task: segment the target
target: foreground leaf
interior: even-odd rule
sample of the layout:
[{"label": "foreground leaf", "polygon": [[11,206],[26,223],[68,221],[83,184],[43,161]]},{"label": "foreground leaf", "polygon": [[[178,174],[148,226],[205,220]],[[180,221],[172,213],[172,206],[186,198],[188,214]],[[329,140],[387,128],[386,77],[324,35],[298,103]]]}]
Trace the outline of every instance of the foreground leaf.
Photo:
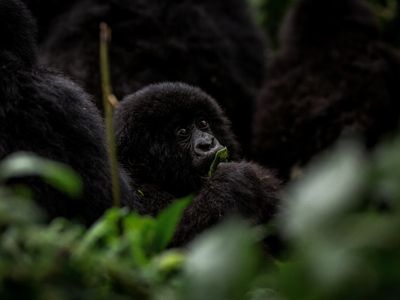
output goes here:
[{"label": "foreground leaf", "polygon": [[35,155],[21,152],[10,155],[0,163],[0,181],[3,182],[12,178],[34,176],[38,176],[51,186],[73,198],[78,197],[82,192],[82,183],[80,177],[76,172],[66,165],[39,157]]},{"label": "foreground leaf", "polygon": [[194,196],[189,196],[179,200],[174,201],[167,209],[160,213],[156,220],[155,236],[153,250],[157,253],[163,250],[170,244],[172,240],[177,227],[183,215],[184,211],[192,200]]}]

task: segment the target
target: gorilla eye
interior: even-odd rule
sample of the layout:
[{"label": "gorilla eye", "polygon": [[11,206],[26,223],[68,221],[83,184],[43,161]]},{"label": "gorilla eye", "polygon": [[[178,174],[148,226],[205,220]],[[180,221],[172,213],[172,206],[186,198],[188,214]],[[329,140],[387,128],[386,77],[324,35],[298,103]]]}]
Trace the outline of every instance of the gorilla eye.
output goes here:
[{"label": "gorilla eye", "polygon": [[188,134],[188,130],[184,128],[179,129],[177,131],[177,135],[180,137],[186,137]]},{"label": "gorilla eye", "polygon": [[209,125],[207,122],[208,121],[202,120],[198,123],[199,129],[208,129]]}]

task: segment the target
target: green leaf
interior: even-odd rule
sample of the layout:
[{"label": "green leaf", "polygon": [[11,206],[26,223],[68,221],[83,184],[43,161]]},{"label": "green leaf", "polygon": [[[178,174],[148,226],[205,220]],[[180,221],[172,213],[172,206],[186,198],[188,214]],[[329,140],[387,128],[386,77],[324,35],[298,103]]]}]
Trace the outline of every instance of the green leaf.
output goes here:
[{"label": "green leaf", "polygon": [[11,178],[19,177],[36,176],[40,177],[48,184],[71,197],[76,198],[82,193],[82,183],[80,177],[76,172],[66,165],[48,160],[29,153],[20,152],[11,155],[1,162],[0,167],[0,181],[3,182]]},{"label": "green leaf", "polygon": [[[259,238],[259,232],[251,229],[248,224],[240,219],[235,218],[226,221],[200,235],[189,247],[189,251],[187,257],[184,267],[183,299],[207,299],[211,300],[230,299],[244,299],[250,285],[256,277],[262,262],[257,242]],[[207,297],[203,296],[206,291]]]},{"label": "green leaf", "polygon": [[114,208],[107,211],[105,215],[94,224],[88,231],[78,247],[76,248],[75,253],[76,257],[83,256],[93,250],[97,242],[107,237],[118,237],[118,223],[123,216],[126,215],[126,211],[120,209]]},{"label": "green leaf", "polygon": [[147,265],[150,259],[151,251],[154,239],[155,232],[156,222],[153,218],[146,216],[141,216],[135,213],[131,213],[123,219],[124,236],[130,243],[132,259],[137,266],[143,267]]},{"label": "green leaf", "polygon": [[174,201],[169,207],[159,214],[156,220],[156,224],[153,250],[157,253],[165,249],[172,240],[176,229],[180,221],[184,211],[192,200],[194,196],[189,196],[179,200]]},{"label": "green leaf", "polygon": [[155,273],[159,275],[166,275],[174,272],[179,270],[183,267],[185,260],[185,254],[180,250],[169,250],[171,251],[167,251],[160,253],[162,254],[158,256],[153,259],[151,266]]},{"label": "green leaf", "polygon": [[217,168],[219,163],[223,162],[227,162],[229,157],[229,153],[227,148],[225,146],[223,149],[219,150],[216,154],[214,159],[212,163],[209,171],[208,176],[211,177],[213,176]]},{"label": "green leaf", "polygon": [[284,228],[289,237],[305,238],[309,237],[313,232],[320,230],[322,226],[329,225],[332,220],[337,220],[339,216],[347,212],[348,210],[359,202],[358,197],[365,182],[365,175],[367,171],[367,167],[365,164],[365,158],[362,150],[357,144],[351,143],[341,143],[334,152],[325,155],[316,160],[306,171],[305,175],[298,182],[292,183],[287,192],[287,198],[284,204],[286,206],[283,214],[280,216],[284,218]]},{"label": "green leaf", "polygon": [[[42,212],[36,204],[28,198],[19,195],[6,189],[0,188],[0,224],[1,226],[9,224],[17,225],[18,224],[33,224],[37,223],[42,220],[43,215]],[[18,209],[14,208],[18,207]]]}]

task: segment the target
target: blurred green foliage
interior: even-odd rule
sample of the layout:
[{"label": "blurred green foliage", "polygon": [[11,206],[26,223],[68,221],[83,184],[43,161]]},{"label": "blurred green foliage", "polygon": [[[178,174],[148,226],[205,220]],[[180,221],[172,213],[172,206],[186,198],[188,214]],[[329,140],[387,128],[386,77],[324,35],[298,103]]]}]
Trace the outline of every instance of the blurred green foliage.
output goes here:
[{"label": "blurred green foliage", "polygon": [[[286,15],[288,10],[297,0],[249,0],[252,7],[253,7],[257,21],[265,31],[272,48],[278,47],[278,35],[283,20]],[[384,37],[388,42],[397,46],[400,46],[400,0],[366,0],[369,4],[375,14],[381,25]]]},{"label": "blurred green foliage", "polygon": [[72,169],[65,165],[47,160],[36,156],[33,156],[27,153],[20,152],[9,156],[9,157],[0,164],[0,184],[11,178],[17,178],[21,176],[38,176],[42,178],[44,182],[45,182],[57,189],[73,198],[79,196],[82,192],[82,183],[79,175]]},{"label": "blurred green foliage", "polygon": [[294,184],[287,191],[287,205],[280,222],[291,245],[290,260],[283,265],[275,281],[288,299],[396,299],[400,294],[400,237],[398,233],[400,229],[400,140],[380,147],[373,155],[368,155],[355,143],[343,143],[331,154],[314,163],[309,169],[305,178]]},{"label": "blurred green foliage", "polygon": [[278,43],[278,35],[282,21],[285,16],[287,11],[294,2],[296,0],[249,0],[251,4],[255,11],[256,21],[261,25],[264,30],[269,41],[270,41],[273,48],[277,47]]},{"label": "blurred green foliage", "polygon": [[[264,299],[398,299],[400,291],[400,138],[384,144],[370,155],[356,142],[342,142],[335,149],[319,158],[305,171],[305,175],[285,190],[282,212],[276,221],[286,242],[287,250],[279,259],[271,259],[264,255],[259,246],[264,230],[251,227],[244,221],[234,217],[202,234],[185,249],[169,249],[168,245],[181,216],[190,199],[179,200],[155,218],[140,216],[122,209],[113,208],[89,229],[59,218],[48,224],[41,222],[40,211],[29,199],[14,195],[3,186],[0,191],[0,299],[165,299],[169,300],[198,299],[222,300],[241,299],[257,300]],[[1,165],[0,174],[12,174],[8,170],[16,168],[21,175],[22,169],[11,166],[20,164],[21,158],[15,156]],[[31,159],[24,154],[23,161]]]}]

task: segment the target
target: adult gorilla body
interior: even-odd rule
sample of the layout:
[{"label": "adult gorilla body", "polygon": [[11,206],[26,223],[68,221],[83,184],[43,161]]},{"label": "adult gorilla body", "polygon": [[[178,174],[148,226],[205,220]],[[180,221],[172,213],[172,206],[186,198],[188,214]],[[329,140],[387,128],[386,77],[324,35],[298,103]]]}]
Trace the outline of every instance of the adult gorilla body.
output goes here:
[{"label": "adult gorilla body", "polygon": [[[31,179],[21,181],[30,183],[40,204],[46,208],[50,218],[61,216],[72,218],[77,218],[86,223],[93,223],[112,203],[110,174],[103,134],[102,122],[99,113],[86,94],[75,84],[57,74],[41,68],[37,63],[36,47],[34,38],[35,34],[35,25],[27,9],[19,0],[0,0],[0,34],[1,38],[0,53],[0,159],[17,151],[26,151],[70,165],[74,169],[82,176],[84,188],[83,197],[78,199],[69,199],[37,180]],[[133,197],[125,184],[123,188],[126,197]]]},{"label": "adult gorilla body", "polygon": [[286,20],[281,36],[281,48],[269,67],[265,86],[259,98],[254,126],[255,132],[254,150],[257,160],[267,166],[279,169],[283,176],[288,176],[293,166],[305,164],[309,159],[335,142],[341,135],[355,134],[364,138],[367,145],[372,146],[386,134],[397,128],[400,110],[400,61],[398,55],[381,41],[380,34],[373,15],[361,0],[299,0]]},{"label": "adult gorilla body", "polygon": [[[204,229],[216,223],[228,213],[237,212],[247,217],[254,223],[267,223],[271,218],[277,209],[279,182],[270,172],[253,163],[238,161],[236,141],[230,130],[229,123],[214,100],[199,89],[184,84],[174,83],[165,83],[147,87],[126,98],[118,108],[115,117],[119,158],[129,174],[136,189],[142,192],[141,202],[137,209],[143,214],[155,215],[175,199],[192,193],[196,194],[194,201],[186,211],[175,236],[174,245],[180,245],[187,242]],[[220,163],[214,175],[208,178],[208,171],[216,153],[224,146],[228,148],[232,162]]]},{"label": "adult gorilla body", "polygon": [[[211,1],[180,0],[176,1],[152,0],[85,0],[78,2],[52,22],[52,28],[42,42],[43,62],[61,69],[80,83],[100,100],[100,75],[98,69],[98,29],[100,21],[108,23],[113,31],[113,38],[110,51],[111,63],[111,71],[114,91],[119,99],[149,84],[166,81],[179,81],[198,86],[217,99],[233,123],[233,130],[247,149],[250,138],[251,119],[255,97],[263,81],[265,48],[260,33],[251,20],[247,3],[243,0]],[[26,0],[38,11],[36,6],[49,0]]]}]

